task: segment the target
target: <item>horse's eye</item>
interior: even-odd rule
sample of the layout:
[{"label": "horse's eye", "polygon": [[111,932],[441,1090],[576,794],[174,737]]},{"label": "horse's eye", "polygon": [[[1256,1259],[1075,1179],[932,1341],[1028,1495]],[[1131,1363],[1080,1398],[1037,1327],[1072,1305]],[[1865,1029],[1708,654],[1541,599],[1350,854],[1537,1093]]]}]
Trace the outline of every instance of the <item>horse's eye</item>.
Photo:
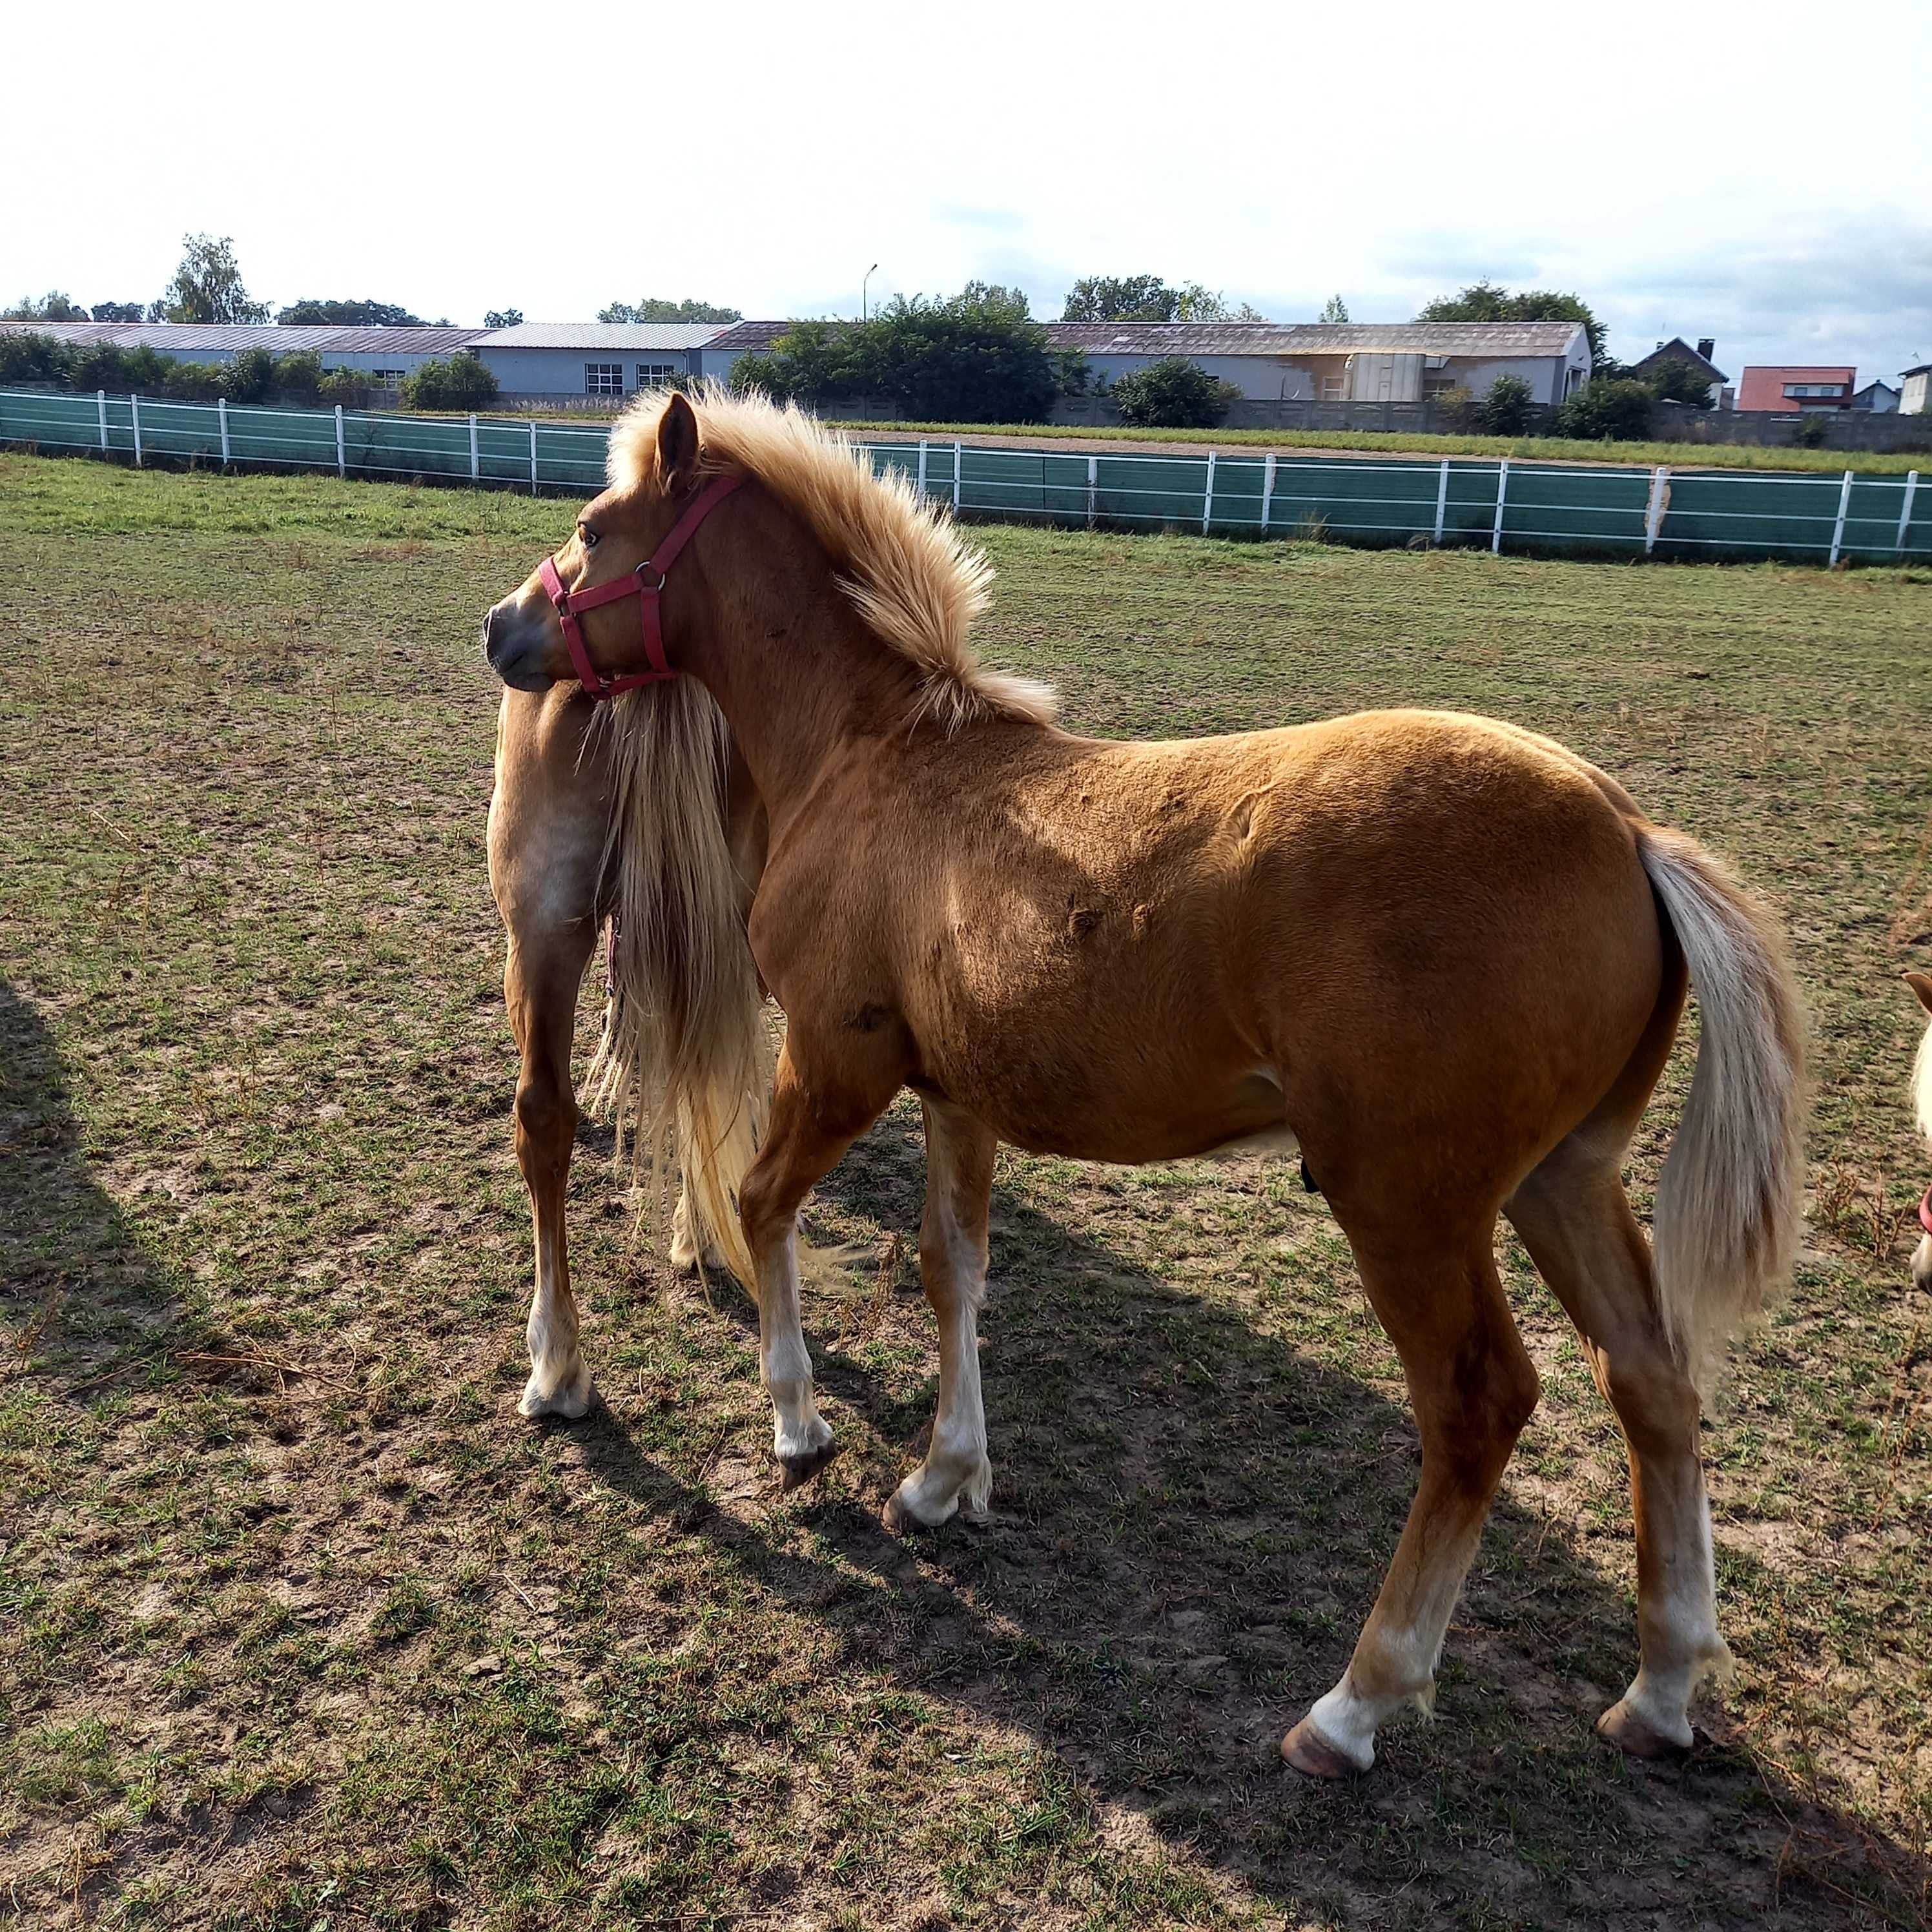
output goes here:
[{"label": "horse's eye", "polygon": [[578,533],[584,548],[587,550],[594,549],[600,540],[598,533],[587,525],[579,524]]}]

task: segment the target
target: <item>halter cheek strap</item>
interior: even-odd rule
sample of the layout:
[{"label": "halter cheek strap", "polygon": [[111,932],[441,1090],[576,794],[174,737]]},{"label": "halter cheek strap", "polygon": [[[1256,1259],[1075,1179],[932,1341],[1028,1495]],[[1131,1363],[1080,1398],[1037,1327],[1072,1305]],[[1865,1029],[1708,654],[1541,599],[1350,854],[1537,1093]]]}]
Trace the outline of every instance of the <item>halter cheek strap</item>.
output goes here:
[{"label": "halter cheek strap", "polygon": [[1929,1187],[1918,1208],[1918,1220],[1928,1234],[1932,1234],[1932,1187]]},{"label": "halter cheek strap", "polygon": [[[698,494],[650,558],[628,576],[590,590],[568,590],[563,586],[552,558],[547,556],[539,566],[539,580],[557,613],[572,663],[586,695],[598,700],[678,675],[666,657],[662,627],[661,599],[669,568],[710,512],[741,485],[743,478],[734,476],[716,478]],[[614,676],[598,671],[591,661],[578,620],[580,613],[634,596],[638,597],[640,638],[649,670]]]}]

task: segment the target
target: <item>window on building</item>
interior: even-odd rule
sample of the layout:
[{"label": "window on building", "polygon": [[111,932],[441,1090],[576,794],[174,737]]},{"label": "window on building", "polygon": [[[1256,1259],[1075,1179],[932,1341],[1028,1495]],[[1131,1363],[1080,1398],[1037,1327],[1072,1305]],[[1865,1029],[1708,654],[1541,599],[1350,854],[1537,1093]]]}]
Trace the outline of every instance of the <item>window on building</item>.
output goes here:
[{"label": "window on building", "polygon": [[621,363],[592,363],[585,364],[585,393],[589,394],[622,394],[624,391],[624,368]]},{"label": "window on building", "polygon": [[400,390],[406,373],[402,369],[377,369],[372,372],[371,381],[373,387],[385,390]]},{"label": "window on building", "polygon": [[1323,374],[1319,379],[1319,399],[1323,401],[1340,401],[1346,399],[1347,379],[1345,374]]},{"label": "window on building", "polygon": [[640,390],[668,386],[682,372],[674,364],[652,362],[636,364],[636,388]]},{"label": "window on building", "polygon": [[1840,383],[1787,383],[1784,388],[1784,395],[1791,398],[1842,398],[1845,393],[1845,386]]}]

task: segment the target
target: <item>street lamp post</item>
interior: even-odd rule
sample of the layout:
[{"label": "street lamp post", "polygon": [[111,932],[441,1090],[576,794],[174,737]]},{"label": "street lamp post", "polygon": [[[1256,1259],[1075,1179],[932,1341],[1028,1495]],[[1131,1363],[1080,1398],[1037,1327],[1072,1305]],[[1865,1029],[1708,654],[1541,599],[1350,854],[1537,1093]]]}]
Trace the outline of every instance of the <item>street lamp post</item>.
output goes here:
[{"label": "street lamp post", "polygon": [[875,262],[866,272],[862,280],[862,322],[868,320],[868,314],[867,304],[867,286],[871,273],[876,272],[879,265]]}]

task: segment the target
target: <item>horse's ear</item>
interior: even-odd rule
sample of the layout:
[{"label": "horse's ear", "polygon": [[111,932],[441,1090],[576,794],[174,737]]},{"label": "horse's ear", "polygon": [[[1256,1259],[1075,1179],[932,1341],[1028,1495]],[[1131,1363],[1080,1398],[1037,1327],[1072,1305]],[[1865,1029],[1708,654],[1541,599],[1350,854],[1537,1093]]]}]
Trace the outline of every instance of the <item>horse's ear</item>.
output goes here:
[{"label": "horse's ear", "polygon": [[674,391],[661,416],[658,434],[658,474],[666,494],[676,494],[687,487],[694,478],[700,452],[700,430],[694,412],[682,392]]},{"label": "horse's ear", "polygon": [[1932,1013],[1932,976],[1908,969],[1904,976],[1928,1013]]}]

